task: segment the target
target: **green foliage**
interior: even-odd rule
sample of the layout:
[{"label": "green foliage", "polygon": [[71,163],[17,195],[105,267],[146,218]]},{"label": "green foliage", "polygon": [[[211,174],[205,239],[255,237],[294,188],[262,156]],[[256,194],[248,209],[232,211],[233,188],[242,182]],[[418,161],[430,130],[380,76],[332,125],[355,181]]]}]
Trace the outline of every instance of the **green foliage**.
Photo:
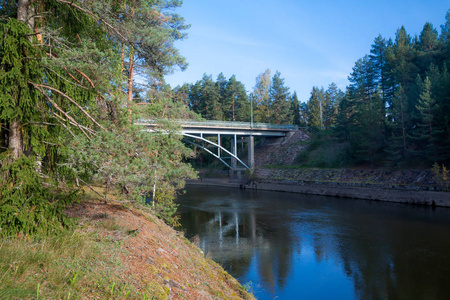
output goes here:
[{"label": "green foliage", "polygon": [[92,178],[106,184],[107,189],[113,188],[127,199],[137,201],[144,195],[151,194],[154,184],[158,185],[164,183],[170,183],[176,187],[182,184],[183,179],[194,175],[193,170],[187,165],[182,163],[183,158],[189,155],[189,150],[181,144],[180,137],[173,128],[168,132],[160,131],[153,133],[146,132],[134,125],[116,128],[111,127],[109,132],[102,132],[89,141],[82,136],[76,137],[68,146],[67,157],[69,157],[68,165],[76,174],[88,180]]},{"label": "green foliage", "polygon": [[23,155],[17,160],[11,160],[9,151],[0,155],[0,177],[2,177],[2,184],[0,187],[0,236],[15,234],[19,233],[28,234],[45,233],[45,234],[58,232],[73,225],[73,221],[63,215],[63,209],[72,202],[74,195],[67,195],[59,190],[57,195],[49,193],[49,189],[43,185],[47,185],[35,170],[36,168],[36,161]]},{"label": "green foliage", "polygon": [[294,163],[299,167],[314,168],[340,168],[349,166],[352,162],[348,159],[348,142],[342,142],[335,138],[335,133],[331,130],[325,130],[319,132],[317,135],[313,136],[311,140],[304,150],[298,153]]},{"label": "green foliage", "polygon": [[271,113],[270,109],[271,103],[269,92],[271,81],[270,75],[271,73],[270,69],[266,69],[263,73],[259,74],[256,79],[256,83],[253,91],[251,97],[254,104],[254,113],[256,122],[270,123],[271,119]]},{"label": "green foliage", "polygon": [[[64,196],[73,192],[73,182],[88,182],[93,179],[104,181],[108,189],[114,189],[130,200],[136,200],[151,192],[156,184],[159,194],[166,189],[171,193],[183,184],[183,179],[194,175],[193,170],[181,162],[189,151],[182,145],[176,129],[167,125],[156,133],[150,134],[130,125],[128,109],[133,109],[135,119],[140,112],[159,119],[193,115],[186,112],[186,105],[172,100],[172,92],[161,84],[163,75],[169,73],[176,67],[185,68],[186,64],[173,45],[175,41],[184,38],[186,26],[183,19],[171,10],[181,5],[181,1],[60,1],[1,1],[0,8],[3,15],[0,24],[0,151],[2,156],[1,225],[4,234],[20,232],[29,233],[47,232],[52,225],[54,229],[68,225],[61,212],[63,207],[70,202],[71,197]],[[124,108],[120,93],[122,89],[125,51],[134,60],[135,66],[153,84],[147,93],[148,109]]]},{"label": "green foliage", "polygon": [[433,174],[436,181],[441,187],[442,188],[446,190],[449,190],[450,186],[450,179],[449,172],[445,165],[443,163],[441,168],[438,163],[434,163],[432,169]]},{"label": "green foliage", "polygon": [[160,188],[156,193],[154,200],[154,207],[156,215],[160,218],[167,224],[171,226],[176,227],[180,225],[178,221],[179,221],[179,216],[177,215],[177,211],[178,205],[174,202],[176,194],[176,191],[171,187],[167,187],[163,189]]},{"label": "green foliage", "polygon": [[392,167],[429,167],[433,161],[448,163],[450,158],[450,123],[448,115],[450,89],[447,62],[450,57],[448,50],[448,22],[443,26],[441,37],[430,23],[426,23],[418,39],[412,39],[403,26],[397,30],[395,40],[386,40],[380,36],[376,38],[371,50],[371,55],[357,61],[350,77],[351,84],[347,91],[346,96],[341,102],[337,119],[336,133],[350,142],[349,155],[358,163],[369,163],[373,166],[386,165]]},{"label": "green foliage", "polygon": [[188,86],[188,96],[189,107],[204,118],[210,120],[233,121],[250,121],[250,103],[243,84],[233,75],[227,80],[221,72],[218,77],[216,82],[214,82],[211,75],[204,74],[203,78],[195,83]]},{"label": "green foliage", "polygon": [[291,109],[290,102],[288,101],[289,95],[289,87],[285,86],[283,77],[281,79],[281,73],[277,71],[273,77],[271,86],[269,90],[269,94],[271,99],[271,122],[278,124],[293,124],[293,113]]},{"label": "green foliage", "polygon": [[33,122],[39,122],[41,118],[41,112],[42,106],[41,96],[37,90],[28,83],[32,81],[39,84],[42,76],[42,68],[39,61],[45,53],[42,50],[34,46],[30,37],[31,30],[23,23],[15,19],[10,19],[5,23],[0,23],[0,121],[3,127],[3,123],[10,123],[16,120],[22,124],[21,128],[25,149],[31,149],[38,154],[43,154],[44,147],[39,141],[47,137],[48,133],[46,128],[33,126]]}]

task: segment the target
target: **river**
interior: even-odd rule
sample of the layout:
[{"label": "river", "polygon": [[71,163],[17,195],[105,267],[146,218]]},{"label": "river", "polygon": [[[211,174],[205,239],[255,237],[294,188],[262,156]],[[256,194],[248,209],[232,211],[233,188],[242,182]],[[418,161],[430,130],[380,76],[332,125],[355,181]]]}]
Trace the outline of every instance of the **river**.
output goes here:
[{"label": "river", "polygon": [[450,209],[410,206],[410,205],[288,193],[269,192],[213,187],[188,186],[185,194],[178,197],[179,211],[185,235],[202,249],[206,256],[217,262],[259,299],[450,299]]}]

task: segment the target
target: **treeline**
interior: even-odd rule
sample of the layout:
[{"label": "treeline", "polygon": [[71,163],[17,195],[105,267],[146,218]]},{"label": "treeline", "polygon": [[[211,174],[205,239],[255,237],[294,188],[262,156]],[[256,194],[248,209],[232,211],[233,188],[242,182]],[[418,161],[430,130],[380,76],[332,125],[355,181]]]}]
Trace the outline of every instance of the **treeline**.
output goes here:
[{"label": "treeline", "polygon": [[394,40],[378,36],[371,48],[370,53],[357,61],[349,78],[350,84],[344,98],[340,101],[335,123],[335,133],[349,142],[349,156],[357,162],[367,162],[373,165],[401,166],[405,168],[409,166],[429,166],[434,162],[449,163],[450,159],[450,74],[448,68],[450,64],[450,10],[446,17],[446,23],[441,27],[441,34],[429,23],[425,24],[419,36],[411,37],[403,26],[397,30]]},{"label": "treeline", "polygon": [[209,120],[250,122],[251,118],[252,105],[253,107],[253,120],[257,122],[283,124],[300,124],[300,118],[299,101],[295,92],[291,95],[289,92],[289,88],[285,86],[284,81],[279,71],[271,78],[270,70],[267,70],[256,78],[256,85],[252,93],[247,94],[244,84],[236,79],[235,74],[228,79],[220,72],[215,82],[211,75],[204,75],[202,79],[193,84],[184,84],[183,86],[174,88],[175,92],[180,99],[185,99],[186,104],[195,112],[204,118]]},{"label": "treeline", "polygon": [[294,124],[322,129],[332,129],[332,135],[348,143],[346,159],[352,163],[394,167],[429,166],[435,162],[450,164],[450,66],[450,9],[446,16],[446,23],[441,26],[440,32],[429,23],[425,24],[421,33],[417,36],[411,37],[403,26],[395,34],[395,39],[376,37],[368,55],[357,61],[349,77],[350,85],[343,92],[333,82],[326,89],[313,86],[309,100],[305,103],[299,103],[296,93],[291,94],[279,72],[272,77],[269,69],[257,76],[253,90],[247,94],[244,85],[233,76],[227,80],[221,73],[215,82],[211,76],[206,75],[194,84],[186,84],[174,90],[182,98],[191,109],[207,119],[233,121],[250,121],[251,104],[255,122]]},{"label": "treeline", "polygon": [[344,94],[332,83],[327,90],[314,86],[309,100],[300,106],[301,124],[322,129],[332,128],[331,134],[348,143],[345,159],[355,164],[368,164],[372,166],[403,167],[421,166],[428,167],[435,163],[450,163],[450,74],[448,69],[450,65],[450,9],[446,16],[446,23],[442,25],[440,35],[430,22],[425,24],[419,36],[411,37],[404,27],[398,28],[394,39],[386,39],[381,36],[376,37],[368,55],[358,60],[355,64],[349,78],[350,83]]}]

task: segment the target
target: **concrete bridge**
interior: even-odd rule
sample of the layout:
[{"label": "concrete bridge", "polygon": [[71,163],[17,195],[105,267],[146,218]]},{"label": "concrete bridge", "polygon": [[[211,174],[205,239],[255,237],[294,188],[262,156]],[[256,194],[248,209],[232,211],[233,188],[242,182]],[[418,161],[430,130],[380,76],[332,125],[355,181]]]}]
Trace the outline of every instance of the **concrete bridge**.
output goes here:
[{"label": "concrete bridge", "polygon": [[[299,129],[297,125],[286,125],[262,123],[244,122],[206,121],[176,120],[176,121],[182,128],[181,134],[185,137],[185,141],[195,145],[203,149],[221,161],[232,170],[241,168],[252,169],[255,167],[254,154],[254,136],[274,139],[279,143]],[[247,143],[248,151],[248,160],[246,164],[238,155],[238,143]],[[147,127],[151,132],[157,125],[156,120],[142,119],[135,121],[135,125],[139,125]],[[231,145],[230,149],[224,147],[223,137],[231,137]]]}]

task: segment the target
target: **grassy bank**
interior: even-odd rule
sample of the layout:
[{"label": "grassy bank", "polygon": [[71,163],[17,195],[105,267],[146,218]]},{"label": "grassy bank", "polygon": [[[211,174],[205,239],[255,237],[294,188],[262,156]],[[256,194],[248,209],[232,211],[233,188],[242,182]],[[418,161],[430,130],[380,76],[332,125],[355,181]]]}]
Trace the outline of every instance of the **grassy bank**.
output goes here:
[{"label": "grassy bank", "polygon": [[188,241],[178,232],[169,227],[153,215],[150,209],[133,205],[114,202],[104,205],[102,199],[97,199],[94,195],[87,193],[78,203],[66,211],[67,215],[78,219],[76,228],[56,236],[18,236],[0,239],[0,299],[234,299],[254,299],[242,287],[239,283],[214,262],[205,258],[199,249]]}]

